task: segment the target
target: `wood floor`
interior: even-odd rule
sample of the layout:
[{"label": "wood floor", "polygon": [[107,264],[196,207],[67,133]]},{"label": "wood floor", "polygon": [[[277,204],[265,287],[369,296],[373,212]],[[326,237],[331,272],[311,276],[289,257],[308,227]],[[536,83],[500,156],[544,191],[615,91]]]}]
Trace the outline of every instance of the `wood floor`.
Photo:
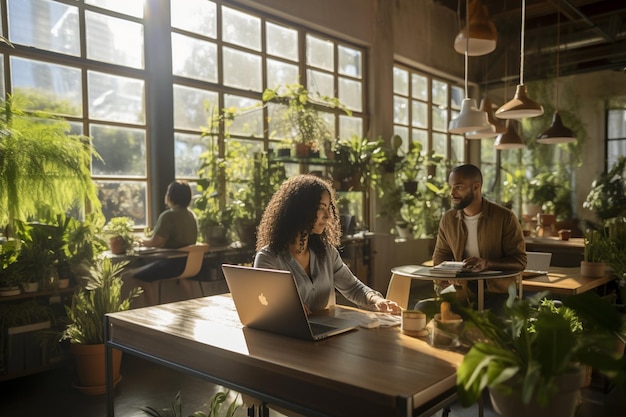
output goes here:
[{"label": "wood floor", "polygon": [[[115,407],[116,417],[144,417],[148,415],[139,409],[147,405],[158,409],[167,408],[180,390],[183,404],[183,416],[188,416],[199,410],[206,410],[203,406],[215,392],[221,388],[200,379],[177,372],[170,369],[130,355],[124,355],[122,366],[122,379],[116,390]],[[73,367],[69,365],[64,367],[42,373],[0,383],[0,416],[5,417],[59,416],[68,417],[104,417],[106,413],[105,396],[87,396],[72,387],[74,375]],[[618,389],[614,389],[607,393],[602,392],[602,379],[594,378],[592,386],[583,390],[583,402],[576,417],[603,417],[626,416],[626,398],[620,398]],[[450,417],[478,417],[477,407],[463,408],[457,404],[452,404]],[[485,417],[497,417],[486,401]],[[242,408],[236,416],[247,416],[247,410]],[[278,412],[270,411],[272,416],[280,416]]]}]

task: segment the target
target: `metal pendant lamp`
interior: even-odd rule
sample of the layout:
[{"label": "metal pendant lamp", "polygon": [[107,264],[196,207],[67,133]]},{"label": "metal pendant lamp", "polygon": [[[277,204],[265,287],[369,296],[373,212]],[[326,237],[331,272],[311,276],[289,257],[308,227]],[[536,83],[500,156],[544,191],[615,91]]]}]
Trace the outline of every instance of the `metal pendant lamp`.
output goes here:
[{"label": "metal pendant lamp", "polygon": [[489,19],[487,8],[480,0],[470,0],[468,7],[466,9],[466,27],[461,29],[455,38],[454,43],[454,47],[455,51],[461,54],[465,54],[466,44],[469,56],[478,56],[485,55],[494,51],[496,47],[497,39],[497,32],[494,23]]},{"label": "metal pendant lamp", "polygon": [[560,42],[560,0],[557,7],[557,58],[555,84],[555,105],[556,109],[553,116],[553,120],[551,126],[545,131],[538,135],[537,140],[538,143],[547,144],[570,143],[576,140],[575,136],[572,130],[564,126],[558,110],[559,106],[559,93],[558,89],[559,75],[559,64]]},{"label": "metal pendant lamp", "polygon": [[541,116],[544,111],[542,106],[529,98],[527,94],[526,86],[524,84],[523,72],[524,68],[524,49],[525,27],[525,0],[522,0],[521,17],[522,15],[521,34],[520,71],[520,84],[517,85],[515,94],[513,99],[503,105],[495,112],[495,116],[501,119],[517,119]]},{"label": "metal pendant lamp", "polygon": [[[475,100],[469,98],[468,89],[468,63],[469,59],[467,50],[469,41],[469,37],[466,38],[465,61],[465,97],[461,104],[461,110],[459,115],[449,123],[448,132],[455,134],[463,134],[467,132],[490,128],[495,129],[492,125],[489,124],[487,114],[477,109]],[[468,4],[470,0],[466,0],[466,4]]]},{"label": "metal pendant lamp", "polygon": [[519,135],[515,126],[516,120],[508,119],[510,120],[506,120],[506,126],[507,130],[504,134],[500,134],[496,139],[494,144],[495,148],[499,150],[520,149],[524,148],[525,146],[523,139]]},{"label": "metal pendant lamp", "polygon": [[478,139],[493,138],[500,134],[504,134],[507,130],[505,124],[494,117],[492,105],[491,101],[488,97],[484,97],[481,101],[480,111],[487,113],[488,121],[492,127],[466,133],[465,136],[466,139]]}]

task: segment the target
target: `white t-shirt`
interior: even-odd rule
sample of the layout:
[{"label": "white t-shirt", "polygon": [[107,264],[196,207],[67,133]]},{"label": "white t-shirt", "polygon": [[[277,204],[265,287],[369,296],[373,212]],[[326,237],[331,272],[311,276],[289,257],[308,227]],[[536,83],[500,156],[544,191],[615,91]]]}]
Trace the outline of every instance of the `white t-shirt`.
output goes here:
[{"label": "white t-shirt", "polygon": [[472,216],[468,216],[464,215],[463,219],[468,232],[468,234],[464,250],[465,258],[472,257],[480,257],[478,242],[477,231],[478,223],[481,213],[477,213],[479,214]]}]

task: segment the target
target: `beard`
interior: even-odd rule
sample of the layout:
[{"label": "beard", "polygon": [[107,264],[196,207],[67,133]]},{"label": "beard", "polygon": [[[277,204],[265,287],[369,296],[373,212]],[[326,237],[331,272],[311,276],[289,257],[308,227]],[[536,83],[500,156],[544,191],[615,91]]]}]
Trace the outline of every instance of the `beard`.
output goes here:
[{"label": "beard", "polygon": [[474,194],[473,190],[470,190],[470,191],[466,196],[462,198],[458,204],[453,204],[453,208],[457,210],[462,210],[470,205],[473,201],[475,197]]}]

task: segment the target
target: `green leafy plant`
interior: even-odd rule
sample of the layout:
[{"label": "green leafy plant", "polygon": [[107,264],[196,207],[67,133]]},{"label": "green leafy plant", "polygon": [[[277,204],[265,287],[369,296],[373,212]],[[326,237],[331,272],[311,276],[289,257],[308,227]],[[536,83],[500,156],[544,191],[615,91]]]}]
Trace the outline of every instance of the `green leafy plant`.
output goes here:
[{"label": "green leafy plant", "polygon": [[527,183],[527,193],[529,202],[539,205],[544,212],[555,214],[559,220],[571,218],[572,212],[572,208],[571,189],[569,183],[562,180],[564,173],[548,172],[544,172],[537,175]]},{"label": "green leafy plant", "polygon": [[399,163],[396,172],[399,176],[401,181],[405,182],[410,181],[419,181],[419,174],[425,166],[425,158],[422,152],[422,144],[419,142],[410,142],[409,149],[403,156],[403,157]]},{"label": "green leafy plant", "polygon": [[104,344],[104,314],[129,310],[131,302],[143,292],[141,288],[134,288],[130,290],[127,297],[123,297],[122,292],[123,280],[119,275],[128,262],[112,263],[110,259],[105,257],[97,261],[91,269],[85,286],[73,295],[71,305],[66,307],[67,318],[69,322],[62,335],[62,340],[68,340],[72,343],[83,344]]},{"label": "green leafy plant", "polygon": [[[227,404],[230,392],[229,390],[226,391],[218,391],[211,397],[209,402],[205,404],[206,410],[198,410],[188,417],[233,417],[236,411],[244,405],[239,400],[239,394],[229,403],[227,409],[223,411],[222,407]],[[141,407],[140,409],[151,417],[183,417],[182,402],[180,390],[176,395],[169,408],[160,409],[156,409],[150,406]]]},{"label": "green leafy plant", "polygon": [[607,257],[607,252],[610,248],[610,244],[607,237],[605,228],[599,229],[587,229],[584,234],[584,247],[583,260],[587,262],[603,262]]},{"label": "green leafy plant", "polygon": [[592,211],[603,221],[620,216],[626,216],[626,178],[624,177],[626,168],[626,156],[621,156],[611,169],[602,173],[592,182],[591,189],[582,206]]},{"label": "green leafy plant", "polygon": [[338,184],[338,188],[344,190],[355,188],[369,188],[371,184],[373,157],[380,148],[382,144],[382,139],[372,140],[357,135],[353,135],[347,139],[337,139],[334,144],[335,163],[333,167],[333,177]]},{"label": "green leafy plant", "polygon": [[129,216],[112,217],[104,226],[102,230],[104,234],[110,237],[114,237],[118,236],[122,238],[125,250],[130,250],[137,240],[137,238],[134,233],[134,222]]},{"label": "green leafy plant", "polygon": [[17,242],[13,239],[0,243],[0,288],[4,288],[9,289],[19,284],[20,280],[20,275],[19,275],[16,262],[18,257],[19,251],[17,247]]},{"label": "green leafy plant", "polygon": [[68,121],[40,112],[27,113],[20,109],[25,107],[18,97],[10,96],[0,104],[0,208],[0,224],[7,225],[8,236],[13,236],[15,220],[38,219],[43,210],[53,215],[66,213],[72,207],[83,208],[87,201],[95,212],[100,208],[96,187],[91,178],[90,167],[92,157],[99,157],[91,147],[89,139],[83,136],[69,135],[70,127]]},{"label": "green leafy plant", "polygon": [[624,331],[623,318],[612,306],[593,292],[587,292],[565,298],[560,308],[549,302],[539,303],[545,294],[517,300],[513,285],[501,317],[490,311],[479,312],[468,308],[458,308],[468,330],[473,327],[479,331],[469,351],[465,356],[457,372],[457,387],[461,403],[466,406],[476,403],[484,388],[495,387],[510,394],[519,393],[524,403],[529,403],[533,397],[545,406],[556,389],[554,377],[567,374],[582,364],[591,366],[620,382],[624,381],[625,359],[614,354],[617,339]]}]

